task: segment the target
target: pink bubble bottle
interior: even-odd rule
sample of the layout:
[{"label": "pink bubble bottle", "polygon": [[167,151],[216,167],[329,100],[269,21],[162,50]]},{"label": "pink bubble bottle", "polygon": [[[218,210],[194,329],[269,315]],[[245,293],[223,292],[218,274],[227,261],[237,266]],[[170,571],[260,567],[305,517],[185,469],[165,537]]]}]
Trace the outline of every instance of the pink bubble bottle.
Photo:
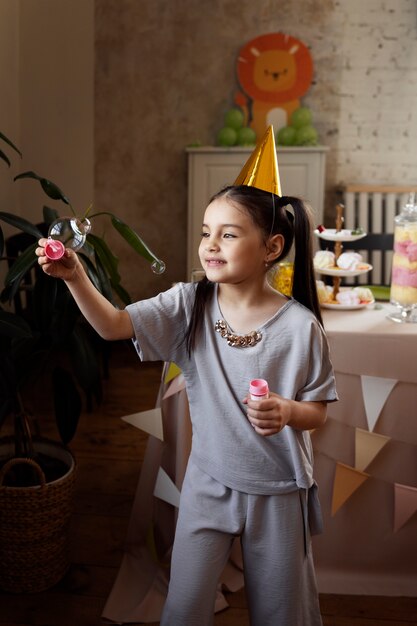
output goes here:
[{"label": "pink bubble bottle", "polygon": [[269,397],[269,389],[267,381],[263,379],[252,379],[250,383],[249,391],[251,400],[260,400],[265,399]]}]

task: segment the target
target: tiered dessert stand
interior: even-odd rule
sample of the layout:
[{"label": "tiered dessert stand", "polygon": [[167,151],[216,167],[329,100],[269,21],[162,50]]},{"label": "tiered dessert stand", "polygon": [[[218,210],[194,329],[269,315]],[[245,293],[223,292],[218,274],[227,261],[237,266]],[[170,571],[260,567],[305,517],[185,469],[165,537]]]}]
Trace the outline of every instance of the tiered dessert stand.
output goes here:
[{"label": "tiered dessert stand", "polygon": [[[324,240],[329,241],[334,243],[335,263],[343,250],[343,243],[357,240],[364,237],[368,234],[362,231],[358,233],[343,229],[344,217],[343,218],[344,205],[339,203],[336,207],[335,229],[326,229],[322,230],[318,229],[314,231],[316,236]],[[336,296],[341,288],[341,278],[354,277],[368,272],[372,269],[372,265],[364,263],[360,269],[345,270],[337,267],[331,268],[323,268],[315,267],[315,272],[332,277],[333,288],[331,301],[322,304],[323,308],[344,309],[351,309],[362,308],[371,302],[359,304],[346,305],[338,303]]]}]

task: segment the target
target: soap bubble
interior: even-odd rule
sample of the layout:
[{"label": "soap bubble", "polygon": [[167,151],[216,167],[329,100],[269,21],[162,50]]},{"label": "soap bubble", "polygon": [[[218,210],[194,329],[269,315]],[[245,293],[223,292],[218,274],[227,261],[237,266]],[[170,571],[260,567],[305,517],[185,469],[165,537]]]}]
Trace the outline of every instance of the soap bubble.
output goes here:
[{"label": "soap bubble", "polygon": [[151,267],[152,271],[157,275],[161,274],[165,272],[166,267],[165,263],[161,260],[157,259],[152,262]]},{"label": "soap bubble", "polygon": [[79,250],[85,243],[87,234],[91,229],[91,222],[86,218],[82,220],[75,217],[63,217],[57,219],[50,225],[48,233],[48,238],[59,241],[67,248],[70,248],[75,251]]}]

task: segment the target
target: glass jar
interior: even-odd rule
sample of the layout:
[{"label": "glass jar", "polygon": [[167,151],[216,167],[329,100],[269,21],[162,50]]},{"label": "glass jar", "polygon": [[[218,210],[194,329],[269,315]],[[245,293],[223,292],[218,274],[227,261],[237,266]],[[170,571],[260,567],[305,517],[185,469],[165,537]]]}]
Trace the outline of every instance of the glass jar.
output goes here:
[{"label": "glass jar", "polygon": [[417,322],[417,207],[415,199],[415,193],[411,193],[407,202],[400,214],[394,218],[394,252],[392,264],[390,299],[391,303],[398,309],[387,317],[397,322]]},{"label": "glass jar", "polygon": [[271,278],[271,283],[272,287],[281,293],[289,297],[292,295],[293,275],[294,270],[294,266],[292,262],[280,262],[274,267],[274,272]]}]

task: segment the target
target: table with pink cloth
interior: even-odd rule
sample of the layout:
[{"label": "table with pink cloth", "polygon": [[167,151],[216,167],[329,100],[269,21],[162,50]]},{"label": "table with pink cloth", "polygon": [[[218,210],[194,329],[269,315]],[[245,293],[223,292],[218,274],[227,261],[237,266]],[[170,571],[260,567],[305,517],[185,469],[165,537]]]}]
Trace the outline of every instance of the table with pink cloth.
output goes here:
[{"label": "table with pink cloth", "polygon": [[[329,405],[327,424],[311,433],[315,455],[315,476],[319,486],[324,519],[324,533],[312,539],[319,589],[322,593],[416,596],[417,589],[417,324],[398,324],[386,318],[392,305],[380,304],[375,307],[357,310],[323,310],[324,324],[328,336],[340,400]],[[191,431],[187,399],[182,374],[172,371],[172,364],[165,364],[158,401],[154,413],[130,421],[150,433],[130,519],[122,563],[103,612],[103,618],[118,623],[159,621],[168,586],[170,555],[174,535],[178,500],[190,449]],[[228,606],[223,589],[233,591],[242,587],[243,579],[240,549],[237,541],[219,583],[216,611]],[[146,426],[153,417],[160,422],[160,430]]]}]

